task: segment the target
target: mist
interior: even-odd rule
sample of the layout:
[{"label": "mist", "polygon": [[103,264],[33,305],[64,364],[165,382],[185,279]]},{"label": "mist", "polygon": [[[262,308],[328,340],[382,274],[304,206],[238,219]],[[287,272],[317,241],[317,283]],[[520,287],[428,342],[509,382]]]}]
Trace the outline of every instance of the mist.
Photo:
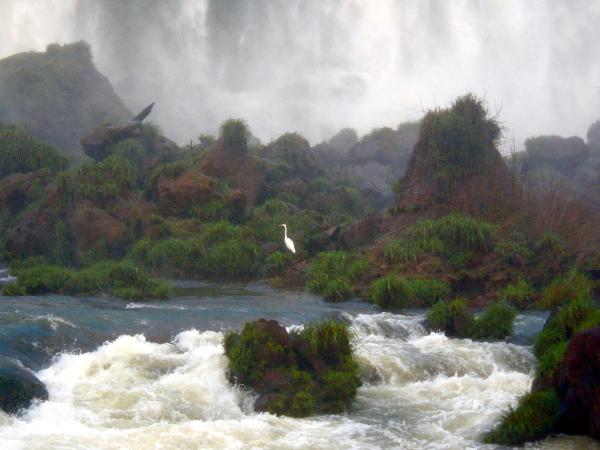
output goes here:
[{"label": "mist", "polygon": [[327,138],[343,127],[354,127],[359,133],[419,118],[427,109],[444,105],[468,90],[484,97],[503,123],[505,146],[538,134],[584,135],[589,125],[600,116],[600,41],[596,35],[600,16],[600,2],[559,0],[500,0],[494,1],[394,0],[291,0],[285,1],[193,0],[88,0],[0,0],[0,57],[31,50],[43,51],[48,43],[66,43],[83,39],[91,44],[95,62],[133,112],[153,101],[157,104],[152,118],[166,134],[181,143],[196,139],[202,133],[215,133],[220,123],[230,117],[244,117],[254,134],[267,142],[286,131],[298,131],[315,143]]}]

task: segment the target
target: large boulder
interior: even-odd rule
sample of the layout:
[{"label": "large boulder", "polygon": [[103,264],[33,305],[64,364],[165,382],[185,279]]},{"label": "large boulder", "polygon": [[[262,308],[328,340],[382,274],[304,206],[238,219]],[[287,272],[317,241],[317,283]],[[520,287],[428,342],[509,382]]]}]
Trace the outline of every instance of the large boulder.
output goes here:
[{"label": "large boulder", "polygon": [[254,405],[255,410],[298,417],[303,417],[319,413],[338,413],[344,411],[356,394],[357,389],[361,383],[358,377],[358,366],[353,358],[350,336],[344,324],[331,321],[306,326],[304,330],[299,332],[290,332],[273,320],[260,319],[246,324],[240,333],[232,332],[225,337],[225,352],[229,359],[229,376],[232,383],[240,384],[253,389],[259,395]]},{"label": "large boulder", "polygon": [[574,136],[566,138],[559,136],[551,135],[553,136],[541,136],[530,138],[525,142],[526,148],[526,154],[522,171],[529,172],[538,169],[550,169],[564,175],[572,174],[588,157],[590,153],[589,148],[581,138]]},{"label": "large boulder", "polygon": [[110,145],[127,138],[134,137],[139,137],[141,134],[141,128],[143,120],[149,115],[154,105],[154,102],[144,109],[129,122],[116,125],[108,124],[104,124],[95,128],[82,138],[80,142],[85,154],[97,161],[101,161],[110,155]]},{"label": "large boulder", "polygon": [[262,156],[266,158],[283,164],[286,166],[284,170],[285,174],[289,177],[299,178],[306,181],[323,174],[315,156],[312,151],[309,143],[304,137],[297,133],[286,133],[268,145],[263,149]]},{"label": "large boulder", "polygon": [[28,127],[36,137],[51,144],[75,157],[82,157],[79,139],[97,124],[109,122],[122,122],[132,116],[114,91],[108,79],[97,71],[92,61],[92,56],[89,45],[83,41],[63,46],[55,44],[49,45],[45,53],[28,52],[10,56],[0,61],[0,120],[9,123],[22,124]]},{"label": "large boulder", "polygon": [[44,401],[48,399],[48,393],[44,385],[32,372],[10,359],[0,355],[0,408],[8,414],[15,414],[25,409],[29,408],[36,399]]},{"label": "large boulder", "polygon": [[102,243],[109,252],[119,253],[124,247],[128,238],[127,228],[125,227],[124,223],[104,209],[99,208],[87,200],[81,200],[72,205],[67,216],[67,220],[74,240],[75,256],[79,259],[83,258],[88,252],[96,250],[98,245]]},{"label": "large boulder", "polygon": [[574,336],[569,343],[565,357],[556,372],[555,379],[556,388],[561,402],[561,418],[557,427],[558,431],[570,434],[580,434],[589,435],[596,439],[600,439],[600,327],[595,327],[582,332]]},{"label": "large boulder", "polygon": [[244,194],[250,206],[255,204],[262,186],[264,178],[264,173],[263,166],[259,160],[246,151],[240,151],[239,146],[232,147],[228,147],[223,139],[219,139],[213,148],[202,161],[199,168],[201,172],[211,177],[218,179],[224,179],[233,188],[240,189]]},{"label": "large boulder", "polygon": [[217,191],[217,184],[215,179],[204,174],[197,169],[189,169],[174,177],[161,177],[157,186],[157,195],[158,207],[161,214],[169,216],[185,215],[189,212],[191,208],[200,206],[208,201],[221,199],[222,195]]}]

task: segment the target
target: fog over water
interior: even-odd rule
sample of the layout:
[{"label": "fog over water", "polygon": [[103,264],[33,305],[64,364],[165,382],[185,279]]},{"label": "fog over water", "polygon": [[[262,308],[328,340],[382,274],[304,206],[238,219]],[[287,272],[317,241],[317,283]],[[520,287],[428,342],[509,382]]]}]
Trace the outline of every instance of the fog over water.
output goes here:
[{"label": "fog over water", "polygon": [[600,1],[540,0],[451,1],[443,0],[289,0],[285,1],[207,0],[43,0],[0,0],[0,57],[27,50],[43,50],[48,43],[85,39],[91,44],[96,63],[132,110],[157,102],[153,120],[180,143],[195,139],[202,132],[214,132],[223,120],[232,116],[245,117],[254,133],[266,142],[285,131],[300,131],[314,143],[349,125],[364,133],[377,126],[394,126],[403,121],[418,118],[426,108],[445,105],[454,97],[470,90],[485,97],[506,126],[505,139],[521,141],[532,134],[584,135],[589,125],[600,116]]}]

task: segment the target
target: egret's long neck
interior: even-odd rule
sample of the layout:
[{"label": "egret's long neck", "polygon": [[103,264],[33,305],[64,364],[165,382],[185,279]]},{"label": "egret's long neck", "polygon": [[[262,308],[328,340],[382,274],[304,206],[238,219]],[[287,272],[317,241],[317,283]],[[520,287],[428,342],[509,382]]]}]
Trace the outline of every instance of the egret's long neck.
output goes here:
[{"label": "egret's long neck", "polygon": [[284,223],[283,228],[284,226],[284,239],[287,239],[287,227]]}]

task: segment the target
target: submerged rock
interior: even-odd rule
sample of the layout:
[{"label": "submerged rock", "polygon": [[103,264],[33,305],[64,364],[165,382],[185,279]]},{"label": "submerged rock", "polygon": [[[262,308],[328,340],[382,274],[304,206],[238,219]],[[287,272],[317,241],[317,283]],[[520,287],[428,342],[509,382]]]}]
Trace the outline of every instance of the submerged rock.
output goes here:
[{"label": "submerged rock", "polygon": [[352,345],[346,324],[330,321],[305,326],[302,331],[289,333],[286,329],[273,320],[260,319],[254,322],[247,323],[240,333],[232,332],[225,337],[225,351],[230,360],[229,369],[230,381],[253,389],[259,395],[254,406],[255,410],[297,417],[303,417],[320,413],[339,413],[346,409],[356,394],[357,389],[361,384],[358,374],[358,366],[353,356]]},{"label": "submerged rock", "polygon": [[6,357],[0,356],[0,408],[9,414],[15,414],[24,409],[29,408],[35,399],[44,400],[48,400],[48,393],[43,383],[32,373],[12,360]]}]

